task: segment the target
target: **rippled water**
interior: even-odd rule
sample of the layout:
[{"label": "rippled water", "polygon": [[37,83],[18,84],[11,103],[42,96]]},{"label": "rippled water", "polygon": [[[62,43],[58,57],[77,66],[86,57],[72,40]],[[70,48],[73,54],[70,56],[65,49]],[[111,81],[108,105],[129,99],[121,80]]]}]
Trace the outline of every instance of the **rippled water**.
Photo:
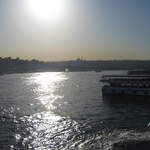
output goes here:
[{"label": "rippled water", "polygon": [[[101,91],[103,84],[99,82],[100,79],[103,74],[116,74],[116,72],[107,71],[99,73],[92,72],[62,73],[43,73],[21,74],[4,75],[0,77],[0,149],[8,150],[6,149],[14,150],[54,150],[52,149],[73,150],[78,149],[80,150],[109,149],[109,145],[111,133],[118,134],[118,131],[124,129],[145,128],[150,120],[150,112],[149,105],[144,104],[124,103],[110,103],[104,99],[103,99]],[[124,74],[124,71],[118,72]]]}]

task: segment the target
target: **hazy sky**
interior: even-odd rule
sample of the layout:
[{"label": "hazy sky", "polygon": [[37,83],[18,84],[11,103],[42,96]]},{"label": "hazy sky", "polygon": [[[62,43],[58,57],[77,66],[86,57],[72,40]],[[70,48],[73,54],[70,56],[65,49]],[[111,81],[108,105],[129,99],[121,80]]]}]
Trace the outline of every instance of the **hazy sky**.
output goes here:
[{"label": "hazy sky", "polygon": [[[59,13],[47,18],[46,18],[40,14],[46,11],[38,6],[39,12],[34,12],[31,7],[31,2],[36,0],[0,0],[0,56],[5,57],[3,56],[20,57],[26,59],[30,59],[34,58],[47,61],[50,60],[67,60],[74,59],[81,56],[86,59],[150,59],[150,0],[62,0],[63,9]],[[37,9],[36,3],[34,1],[35,8]],[[47,13],[56,13],[51,11]],[[54,8],[57,9],[56,5]]]}]

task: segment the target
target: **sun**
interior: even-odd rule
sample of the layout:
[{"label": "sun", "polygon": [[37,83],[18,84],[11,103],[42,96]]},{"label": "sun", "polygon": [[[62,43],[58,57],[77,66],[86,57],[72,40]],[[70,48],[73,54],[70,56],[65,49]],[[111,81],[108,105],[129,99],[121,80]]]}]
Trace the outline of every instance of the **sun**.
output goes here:
[{"label": "sun", "polygon": [[52,19],[56,19],[60,18],[63,14],[64,8],[64,0],[28,0],[29,4],[29,7],[33,14],[34,15],[39,18],[41,19],[45,19],[47,20]]}]

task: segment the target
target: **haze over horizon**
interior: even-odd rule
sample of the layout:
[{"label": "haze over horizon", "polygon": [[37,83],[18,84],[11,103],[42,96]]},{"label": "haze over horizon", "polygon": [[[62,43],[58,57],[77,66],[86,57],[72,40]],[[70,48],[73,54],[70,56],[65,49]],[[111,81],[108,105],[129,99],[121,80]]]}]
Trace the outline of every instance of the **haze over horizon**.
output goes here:
[{"label": "haze over horizon", "polygon": [[5,57],[9,56],[14,57],[19,57],[25,59],[30,59],[34,58],[45,61],[71,60],[81,56],[85,59],[95,60],[116,59],[150,59],[150,1],[146,0],[81,0],[21,0],[0,0],[0,7],[0,56]]}]

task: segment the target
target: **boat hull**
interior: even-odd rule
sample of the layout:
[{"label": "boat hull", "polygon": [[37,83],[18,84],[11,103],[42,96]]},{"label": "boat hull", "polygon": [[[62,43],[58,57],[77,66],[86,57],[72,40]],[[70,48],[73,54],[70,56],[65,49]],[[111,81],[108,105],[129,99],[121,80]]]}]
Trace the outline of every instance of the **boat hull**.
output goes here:
[{"label": "boat hull", "polygon": [[102,94],[105,95],[126,95],[141,96],[150,96],[150,88],[140,88],[136,87],[138,88],[134,87],[118,87],[104,86],[102,89]]}]

